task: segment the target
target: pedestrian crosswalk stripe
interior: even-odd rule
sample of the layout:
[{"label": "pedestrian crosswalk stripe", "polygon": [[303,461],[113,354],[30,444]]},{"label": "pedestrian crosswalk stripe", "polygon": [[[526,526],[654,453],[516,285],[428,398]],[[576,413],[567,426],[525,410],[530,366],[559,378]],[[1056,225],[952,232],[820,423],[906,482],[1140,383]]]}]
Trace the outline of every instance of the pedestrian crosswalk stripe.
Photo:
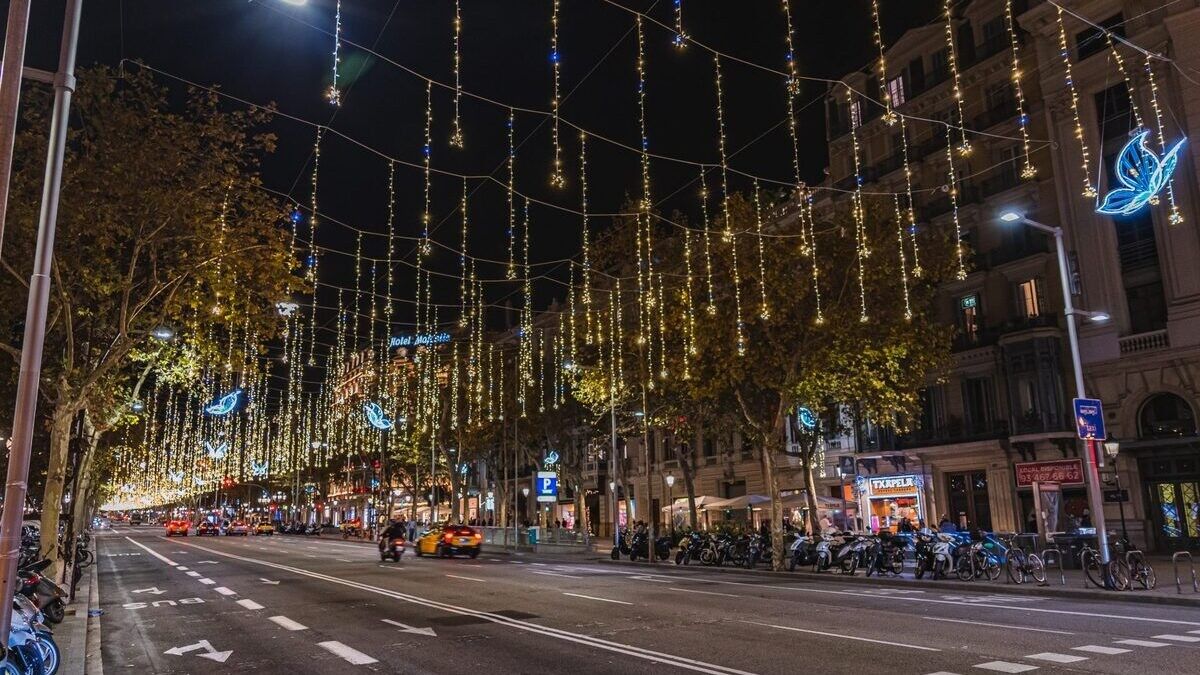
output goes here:
[{"label": "pedestrian crosswalk stripe", "polygon": [[1168,643],[1136,639],[1124,639],[1120,640],[1116,640],[1114,643],[1138,647],[1156,648],[1170,646]]},{"label": "pedestrian crosswalk stripe", "polygon": [[1078,662],[1089,659],[1087,657],[1049,652],[1044,652],[1025,656],[1024,658],[1065,664]]},{"label": "pedestrian crosswalk stripe", "polygon": [[1038,666],[1034,666],[1025,664],[1001,661],[993,661],[985,663],[975,664],[974,668],[1006,673],[1020,673],[1038,669]]},{"label": "pedestrian crosswalk stripe", "polygon": [[1127,653],[1132,650],[1096,645],[1083,645],[1085,646],[1073,647],[1072,650],[1105,655],[1113,655]]}]

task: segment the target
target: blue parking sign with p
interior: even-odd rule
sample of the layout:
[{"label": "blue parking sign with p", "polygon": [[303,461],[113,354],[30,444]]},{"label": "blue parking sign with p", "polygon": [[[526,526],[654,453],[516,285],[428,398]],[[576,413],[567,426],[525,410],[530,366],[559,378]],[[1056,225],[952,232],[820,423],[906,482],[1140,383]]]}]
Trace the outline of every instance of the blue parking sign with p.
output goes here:
[{"label": "blue parking sign with p", "polygon": [[1103,440],[1107,438],[1103,414],[1102,401],[1095,399],[1073,398],[1076,425],[1078,437],[1083,440]]},{"label": "blue parking sign with p", "polygon": [[535,483],[537,501],[547,501],[552,502],[557,500],[557,473],[546,471],[537,472]]}]

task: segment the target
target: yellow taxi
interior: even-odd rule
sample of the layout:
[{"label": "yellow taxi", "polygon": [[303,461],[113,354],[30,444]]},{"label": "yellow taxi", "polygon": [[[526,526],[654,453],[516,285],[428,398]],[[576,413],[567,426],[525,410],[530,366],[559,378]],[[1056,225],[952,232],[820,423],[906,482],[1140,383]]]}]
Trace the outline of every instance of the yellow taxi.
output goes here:
[{"label": "yellow taxi", "polygon": [[440,557],[452,557],[456,554],[465,554],[474,559],[480,554],[482,538],[481,534],[469,526],[446,524],[434,527],[419,536],[415,548],[418,556],[429,555]]},{"label": "yellow taxi", "polygon": [[259,521],[254,527],[252,532],[256,535],[273,535],[275,530],[272,524],[267,521]]}]

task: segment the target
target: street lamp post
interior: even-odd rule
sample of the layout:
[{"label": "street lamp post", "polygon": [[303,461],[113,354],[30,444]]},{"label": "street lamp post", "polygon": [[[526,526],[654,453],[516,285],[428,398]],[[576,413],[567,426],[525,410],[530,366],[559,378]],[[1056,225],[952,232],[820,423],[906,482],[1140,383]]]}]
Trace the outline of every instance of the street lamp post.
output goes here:
[{"label": "street lamp post", "polygon": [[675,529],[673,498],[673,486],[675,482],[675,476],[669,471],[665,478],[666,483],[668,487],[668,514],[670,521],[670,528],[672,536],[674,535]]},{"label": "street lamp post", "polygon": [[[1094,321],[1105,321],[1110,317],[1106,314],[1076,310],[1073,304],[1069,278],[1069,272],[1062,228],[1045,224],[1032,220],[1017,212],[1007,211],[1000,215],[1001,220],[1008,223],[1018,222],[1054,237],[1070,347],[1077,398],[1086,398],[1076,324],[1076,315],[1082,315]],[[1097,534],[1097,540],[1100,558],[1104,569],[1105,586],[1111,588],[1113,584],[1109,570],[1110,555],[1097,462],[1097,454],[1094,442],[1089,441],[1085,471],[1089,494],[1089,504]]]},{"label": "street lamp post", "polygon": [[1111,461],[1116,488],[1118,492],[1118,505],[1120,517],[1122,534],[1122,539],[1127,542],[1128,538],[1125,515],[1123,506],[1124,502],[1124,496],[1121,491],[1121,485],[1117,462],[1120,443],[1115,440],[1109,440],[1104,442],[1104,450],[1108,457]]}]

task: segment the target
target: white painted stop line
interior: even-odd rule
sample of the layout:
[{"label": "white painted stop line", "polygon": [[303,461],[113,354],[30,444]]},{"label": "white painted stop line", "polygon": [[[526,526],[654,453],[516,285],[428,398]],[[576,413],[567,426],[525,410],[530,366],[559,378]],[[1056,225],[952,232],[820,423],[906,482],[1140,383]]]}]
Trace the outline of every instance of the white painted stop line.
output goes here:
[{"label": "white painted stop line", "polygon": [[342,643],[335,641],[318,642],[318,645],[333,654],[342,658],[353,665],[363,665],[377,663],[377,660]]}]

